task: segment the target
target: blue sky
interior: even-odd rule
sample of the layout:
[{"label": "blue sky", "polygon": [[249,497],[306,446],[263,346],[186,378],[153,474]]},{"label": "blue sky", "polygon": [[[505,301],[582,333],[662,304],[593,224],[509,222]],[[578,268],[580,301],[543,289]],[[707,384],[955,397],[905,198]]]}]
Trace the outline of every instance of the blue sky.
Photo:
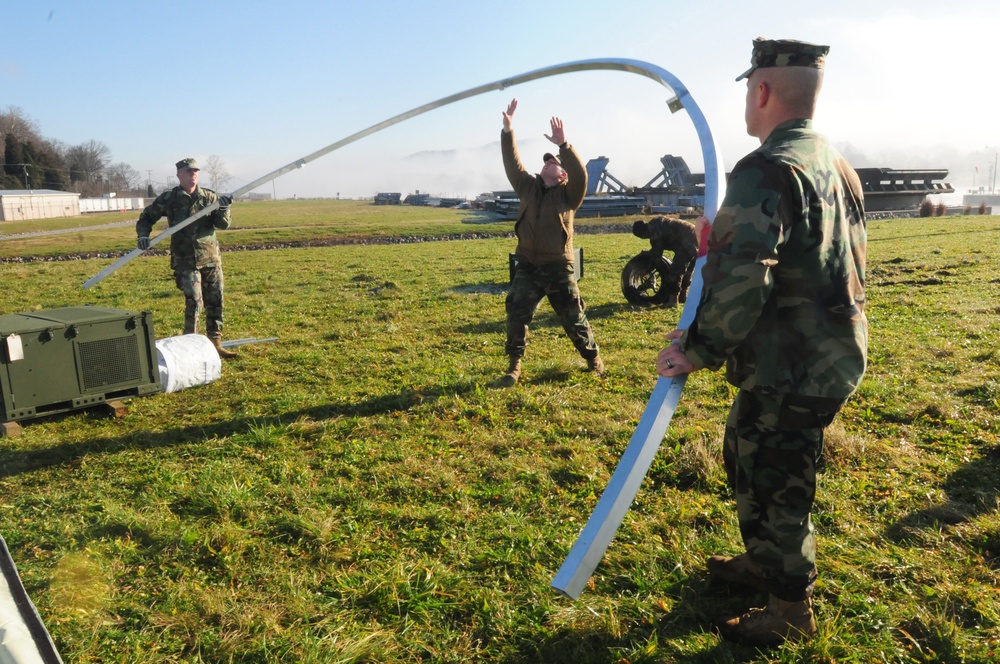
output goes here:
[{"label": "blue sky", "polygon": [[[230,190],[362,129],[426,103],[480,85],[555,64],[593,58],[626,58],[646,61],[670,71],[684,83],[707,116],[728,167],[755,145],[742,123],[744,85],[732,79],[746,68],[753,37],[792,38],[831,45],[817,123],[857,166],[948,167],[955,187],[987,184],[1000,139],[995,38],[1000,12],[994,1],[941,2],[724,2],[659,0],[479,3],[467,1],[211,1],[186,3],[104,0],[6,1],[3,6],[4,37],[0,42],[0,108],[15,106],[36,123],[44,136],[71,145],[94,139],[109,145],[114,162],[124,161],[157,183],[171,182],[174,161],[186,156],[222,156],[234,177]],[[514,123],[525,159],[545,151],[549,116],[563,117],[568,138],[586,158],[608,156],[610,173],[627,184],[642,185],[658,174],[663,154],[683,155],[695,171],[701,170],[700,149],[687,119],[666,111],[667,90],[643,77],[617,72],[584,72],[564,75],[477,96],[404,122],[328,155],[262,189],[278,196],[370,196],[379,191],[424,191],[450,196],[506,188],[497,143],[502,111],[512,96],[521,101]]]}]

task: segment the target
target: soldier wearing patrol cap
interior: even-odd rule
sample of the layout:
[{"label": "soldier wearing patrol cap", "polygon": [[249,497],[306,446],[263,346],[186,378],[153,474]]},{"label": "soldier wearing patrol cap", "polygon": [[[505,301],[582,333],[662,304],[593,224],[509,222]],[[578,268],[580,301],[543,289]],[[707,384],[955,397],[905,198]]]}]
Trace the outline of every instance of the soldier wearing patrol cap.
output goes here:
[{"label": "soldier wearing patrol cap", "polygon": [[215,233],[216,229],[227,229],[231,222],[229,206],[231,199],[227,196],[218,196],[214,191],[198,186],[199,166],[194,158],[185,158],[176,163],[179,185],[160,194],[141,214],[136,224],[138,249],[149,248],[149,236],[153,226],[161,217],[166,216],[171,227],[217,201],[221,204],[218,209],[171,235],[170,259],[176,285],[185,294],[185,334],[197,333],[200,313],[205,311],[205,331],[222,358],[236,357],[236,353],[222,347],[224,283],[220,247]]},{"label": "soldier wearing patrol cap", "polygon": [[727,380],[739,389],[724,430],[724,462],[736,505],[745,551],[735,556],[712,556],[706,563],[713,577],[769,594],[766,606],[715,623],[722,636],[759,646],[812,637],[817,633],[811,598],[816,577],[814,528],[810,516],[816,491],[816,467],[822,453],[823,433],[860,382],[866,367],[867,339],[865,304],[866,231],[861,183],[853,169],[812,124],[828,47],[798,41],[755,39],[750,68],[738,78],[747,84],[745,119],[748,133],[760,140],[762,146],[736,163],[709,237],[703,294],[694,321],[686,331],[676,330],[667,336],[674,342],[657,355],[657,372],[667,377],[726,365]]}]

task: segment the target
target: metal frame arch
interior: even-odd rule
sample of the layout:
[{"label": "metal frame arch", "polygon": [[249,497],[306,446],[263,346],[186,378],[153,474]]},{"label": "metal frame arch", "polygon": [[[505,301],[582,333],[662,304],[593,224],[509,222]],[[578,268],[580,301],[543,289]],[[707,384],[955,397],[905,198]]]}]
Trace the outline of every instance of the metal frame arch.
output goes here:
[{"label": "metal frame arch", "polygon": [[[436,100],[390,118],[339,140],[288,164],[239,188],[231,194],[234,199],[329,153],[396,124],[444,106],[494,90],[501,90],[527,82],[568,73],[603,70],[627,72],[644,76],[673,91],[679,104],[686,110],[694,125],[701,145],[705,171],[705,214],[712,220],[724,194],[724,175],[721,158],[705,116],[680,80],[665,69],[644,61],[628,59],[607,58],[575,61],[542,68],[482,85]],[[134,249],[82,284],[84,289],[89,289],[144,252],[140,249]],[[154,246],[191,223],[217,209],[218,204],[213,204],[150,239],[149,247]]]}]

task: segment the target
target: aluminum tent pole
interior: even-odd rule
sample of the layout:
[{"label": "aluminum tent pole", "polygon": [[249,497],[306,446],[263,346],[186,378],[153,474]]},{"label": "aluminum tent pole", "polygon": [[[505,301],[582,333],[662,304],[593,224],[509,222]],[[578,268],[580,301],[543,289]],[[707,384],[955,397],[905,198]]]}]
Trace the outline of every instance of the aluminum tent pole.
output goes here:
[{"label": "aluminum tent pole", "polygon": [[[682,375],[671,378],[659,377],[634,433],[595,508],[552,582],[551,586],[565,596],[575,599],[579,597],[611,542],[621,522],[632,503],[653,460],[678,404],[687,376]],[[724,194],[724,174],[721,158],[704,115],[685,89],[677,82],[674,91],[680,90],[677,100],[687,111],[695,125],[701,144],[705,165],[706,190],[704,212],[706,217],[713,221]],[[694,318],[701,295],[703,283],[701,272],[705,260],[703,239],[694,274],[678,326],[681,330],[689,327]]]},{"label": "aluminum tent pole", "polygon": [[[568,73],[599,70],[620,71],[637,74],[647,77],[674,91],[677,100],[690,99],[687,91],[673,75],[658,66],[638,60],[611,58],[576,61],[542,68],[475,87],[417,107],[350,135],[288,164],[241,187],[231,194],[233,200],[279,177],[329,153],[396,124],[444,106],[494,90],[503,90],[509,87],[536,80]],[[84,289],[89,289],[143,253],[142,249],[134,249],[82,284]],[[213,204],[150,239],[150,248],[216,209],[217,204]],[[709,197],[711,174],[721,162],[713,147],[709,156],[705,151],[706,139],[699,128],[699,136],[705,156],[706,182],[706,198]],[[706,123],[704,129],[711,143],[711,135]],[[696,111],[703,124],[704,119],[701,113]],[[692,110],[685,103],[690,115]]]}]

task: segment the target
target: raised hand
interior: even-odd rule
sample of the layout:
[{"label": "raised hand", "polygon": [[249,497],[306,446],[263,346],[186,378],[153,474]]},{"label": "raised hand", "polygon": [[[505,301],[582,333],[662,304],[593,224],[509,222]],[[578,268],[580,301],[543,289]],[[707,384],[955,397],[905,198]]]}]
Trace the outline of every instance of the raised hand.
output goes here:
[{"label": "raised hand", "polygon": [[563,123],[560,118],[553,116],[550,121],[552,135],[544,135],[548,140],[557,145],[562,145],[565,141]]},{"label": "raised hand", "polygon": [[507,108],[506,112],[503,113],[503,119],[504,131],[510,132],[512,128],[512,119],[517,107],[517,100],[515,97],[510,103]]}]

